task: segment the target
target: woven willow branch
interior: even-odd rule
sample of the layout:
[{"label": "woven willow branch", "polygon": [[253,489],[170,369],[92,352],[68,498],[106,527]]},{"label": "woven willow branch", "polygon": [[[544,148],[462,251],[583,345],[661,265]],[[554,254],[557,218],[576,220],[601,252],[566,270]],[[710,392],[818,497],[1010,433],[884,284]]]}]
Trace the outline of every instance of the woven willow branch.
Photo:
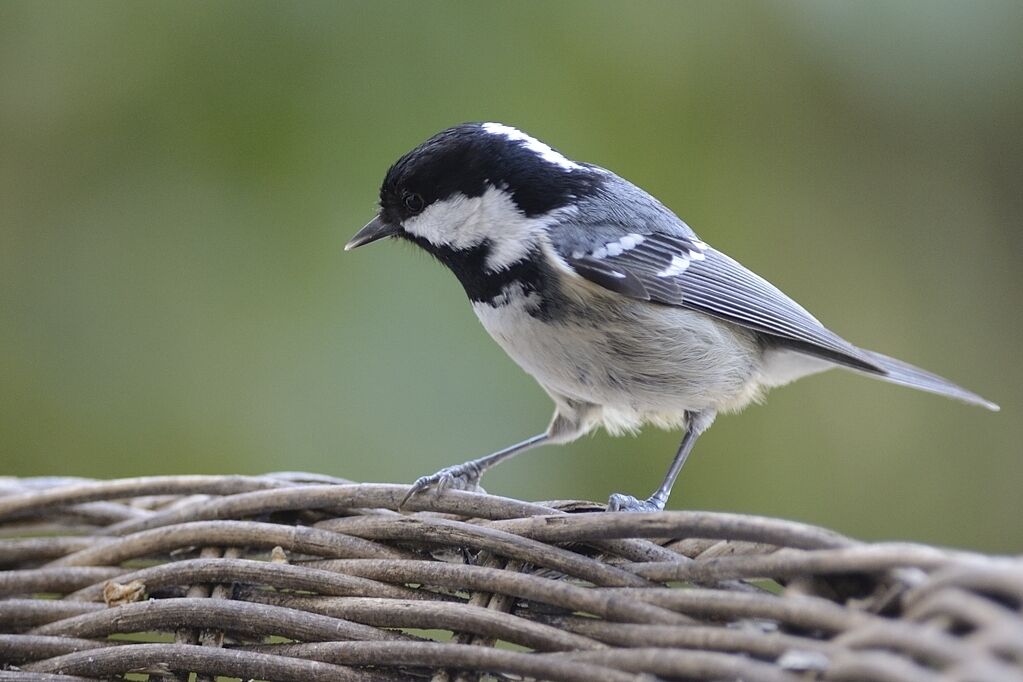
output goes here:
[{"label": "woven willow branch", "polygon": [[314,474],[188,476],[96,481],[73,479],[0,479],[0,681],[111,679],[134,673],[152,679],[213,680],[215,676],[294,681],[424,679],[452,682],[509,677],[567,681],[676,679],[937,681],[954,679],[1023,682],[1023,560],[899,543],[862,543],[824,529],[784,520],[710,512],[607,513],[591,503],[533,503],[457,491],[417,497],[398,510],[407,486],[353,483]]}]

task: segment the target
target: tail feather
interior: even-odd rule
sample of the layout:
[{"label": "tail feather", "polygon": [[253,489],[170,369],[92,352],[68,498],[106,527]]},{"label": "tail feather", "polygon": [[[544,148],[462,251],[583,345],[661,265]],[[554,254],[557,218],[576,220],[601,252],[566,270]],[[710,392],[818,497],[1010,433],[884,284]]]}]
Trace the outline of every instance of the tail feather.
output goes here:
[{"label": "tail feather", "polygon": [[884,373],[855,369],[866,375],[893,383],[953,398],[994,411],[1001,409],[998,405],[939,376],[909,364],[876,352],[861,349],[865,355],[882,369]]}]

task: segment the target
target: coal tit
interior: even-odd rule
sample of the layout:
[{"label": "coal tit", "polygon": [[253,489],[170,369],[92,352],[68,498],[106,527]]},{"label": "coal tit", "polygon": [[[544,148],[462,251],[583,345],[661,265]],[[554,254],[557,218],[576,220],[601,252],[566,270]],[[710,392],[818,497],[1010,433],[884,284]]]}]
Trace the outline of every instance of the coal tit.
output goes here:
[{"label": "coal tit", "polygon": [[721,412],[736,412],[774,387],[836,367],[996,410],[998,406],[936,375],[881,354],[856,347],[834,333],[773,285],[699,239],[691,228],[651,195],[602,167],[571,160],[548,145],[512,127],[493,122],[461,124],[438,133],[400,158],[388,171],[380,191],[379,213],[345,246],[346,251],[390,236],[415,243],[448,267],[461,282],[482,325],[515,362],[536,379],[556,405],[553,419],[545,432],[497,452],[417,479],[407,497],[429,489],[478,489],[481,473],[498,463],[542,443],[567,443],[601,425],[612,434],[635,431],[647,423],[686,431],[661,486],[645,502],[624,493],[610,496],[609,510],[660,511],[696,439]]}]

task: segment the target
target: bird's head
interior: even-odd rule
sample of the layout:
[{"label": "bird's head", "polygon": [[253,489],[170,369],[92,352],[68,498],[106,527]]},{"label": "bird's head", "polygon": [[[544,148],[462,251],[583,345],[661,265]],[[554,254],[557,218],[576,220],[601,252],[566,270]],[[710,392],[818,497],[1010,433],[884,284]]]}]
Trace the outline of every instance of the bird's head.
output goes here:
[{"label": "bird's head", "polygon": [[440,132],[401,157],[388,171],[381,188],[379,214],[347,243],[346,251],[386,237],[398,237],[414,242],[450,266],[470,255],[486,271],[499,272],[522,260],[537,247],[547,226],[573,210],[576,200],[598,189],[604,170],[571,160],[542,142],[514,128],[498,123],[465,123]]}]

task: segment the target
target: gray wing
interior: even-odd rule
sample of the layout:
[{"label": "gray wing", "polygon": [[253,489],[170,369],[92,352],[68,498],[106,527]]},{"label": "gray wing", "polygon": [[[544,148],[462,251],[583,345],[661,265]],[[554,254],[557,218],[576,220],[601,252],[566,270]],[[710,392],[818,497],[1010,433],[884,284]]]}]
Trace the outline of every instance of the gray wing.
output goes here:
[{"label": "gray wing", "polygon": [[759,332],[775,342],[809,354],[872,373],[885,373],[884,369],[868,355],[826,328],[808,312],[771,284],[726,255],[704,244],[686,227],[669,233],[660,231],[630,232],[619,226],[606,225],[585,229],[578,225],[555,234],[554,245],[560,256],[581,276],[603,287],[629,297],[697,310]]}]

